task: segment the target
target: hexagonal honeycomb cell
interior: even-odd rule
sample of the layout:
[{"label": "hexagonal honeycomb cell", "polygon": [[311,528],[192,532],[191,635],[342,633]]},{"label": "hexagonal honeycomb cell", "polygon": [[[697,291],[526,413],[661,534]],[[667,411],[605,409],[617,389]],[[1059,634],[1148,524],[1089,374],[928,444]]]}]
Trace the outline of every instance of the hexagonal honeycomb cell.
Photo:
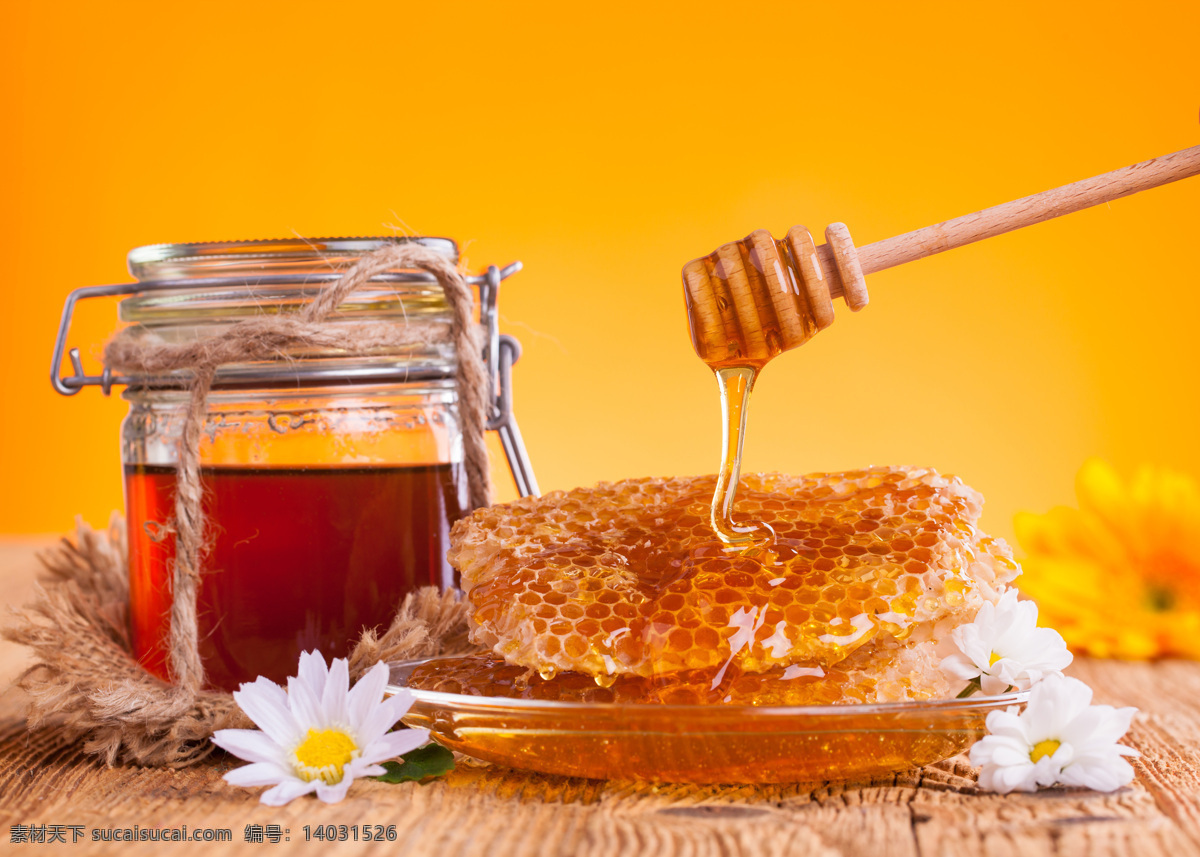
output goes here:
[{"label": "hexagonal honeycomb cell", "polygon": [[715,537],[707,520],[716,477],[625,480],[480,509],[453,526],[450,556],[471,606],[471,638],[513,666],[535,670],[546,680],[563,671],[581,673],[603,686],[628,675],[649,678],[693,672],[723,685],[722,670],[740,674],[768,674],[791,666],[828,671],[866,646],[865,653],[939,638],[939,631],[972,617],[984,599],[993,600],[1020,571],[1006,545],[977,530],[983,498],[959,480],[923,468],[879,467],[805,476],[749,474],[741,482],[734,517],[768,522],[777,535],[771,546],[730,553]]}]

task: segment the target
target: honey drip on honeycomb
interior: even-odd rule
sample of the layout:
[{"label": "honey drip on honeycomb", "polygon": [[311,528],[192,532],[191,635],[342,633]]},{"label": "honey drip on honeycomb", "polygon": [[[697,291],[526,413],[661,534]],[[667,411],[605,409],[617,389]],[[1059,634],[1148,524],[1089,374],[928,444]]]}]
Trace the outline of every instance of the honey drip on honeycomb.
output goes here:
[{"label": "honey drip on honeycomb", "polygon": [[766,522],[776,538],[766,547],[731,553],[714,535],[706,519],[716,477],[639,479],[551,494],[478,510],[455,525],[449,560],[459,570],[471,611],[472,639],[514,666],[536,670],[545,680],[566,671],[584,674],[600,685],[613,685],[619,676],[653,677],[707,670],[719,686],[727,675],[768,673],[791,666],[828,671],[860,649],[934,640],[940,631],[972,616],[984,599],[993,600],[1018,571],[1006,546],[977,531],[982,498],[961,482],[927,469],[881,468],[801,477],[772,474],[746,475],[735,510],[739,517]]},{"label": "honey drip on honeycomb", "polygon": [[948,681],[937,668],[936,646],[928,642],[916,645],[881,647],[872,643],[830,669],[797,666],[777,667],[763,673],[746,673],[729,668],[715,684],[716,670],[696,670],[649,678],[627,675],[618,677],[606,686],[581,673],[563,672],[548,680],[531,670],[509,664],[492,654],[430,660],[415,667],[406,682],[409,687],[455,694],[561,702],[683,705],[712,704],[798,706],[928,700],[951,695]]},{"label": "honey drip on honeycomb", "polygon": [[740,476],[743,446],[749,402],[757,372],[754,367],[726,367],[715,370],[719,388],[722,416],[722,441],[721,462],[710,510],[710,525],[717,536],[727,546],[734,548],[760,547],[770,544],[774,537],[774,531],[765,523],[755,520],[739,524],[733,520],[733,512]]},{"label": "honey drip on honeycomb", "polygon": [[[754,519],[738,523],[731,517],[738,489],[750,395],[758,372],[777,355],[808,340],[819,328],[812,308],[797,286],[794,265],[779,262],[790,257],[787,246],[760,229],[742,241],[731,243],[685,267],[684,293],[692,344],[698,356],[714,371],[719,387],[722,417],[722,452],[717,484],[711,503],[710,525],[723,543],[737,549],[769,544],[773,534],[768,524]],[[700,264],[703,275],[695,269],[689,277],[688,269]]]}]

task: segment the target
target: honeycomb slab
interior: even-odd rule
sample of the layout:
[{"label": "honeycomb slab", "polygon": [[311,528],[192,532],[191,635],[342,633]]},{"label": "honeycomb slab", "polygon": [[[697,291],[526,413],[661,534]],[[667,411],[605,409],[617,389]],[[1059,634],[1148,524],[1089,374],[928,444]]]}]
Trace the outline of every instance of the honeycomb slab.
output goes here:
[{"label": "honeycomb slab", "polygon": [[647,678],[633,675],[620,676],[603,686],[583,673],[562,672],[547,681],[534,670],[510,664],[492,654],[433,659],[416,666],[407,678],[407,687],[470,696],[579,703],[698,705],[723,704],[767,706],[795,706],[924,701],[951,696],[950,683],[937,667],[938,656],[934,642],[928,641],[920,644],[867,645],[828,670],[818,667],[780,666],[762,673],[743,673],[734,669],[725,670],[717,682],[717,670],[693,670]]},{"label": "honeycomb slab", "polygon": [[[454,525],[449,560],[459,572],[471,609],[472,638],[508,664],[550,679],[562,671],[580,674],[600,686],[669,675],[724,689],[740,676],[782,677],[790,668],[828,673],[860,651],[858,670],[878,671],[870,659],[916,657],[950,628],[972,617],[984,600],[994,600],[1019,571],[1007,547],[977,530],[982,498],[958,479],[920,468],[880,467],[808,476],[753,474],[742,477],[734,518],[767,522],[777,535],[769,547],[731,553],[715,537],[707,520],[716,477],[637,479],[560,492],[481,509]],[[875,687],[871,699],[915,697],[896,687],[882,696]],[[859,699],[838,690],[838,702]],[[936,693],[931,685],[913,693]]]}]

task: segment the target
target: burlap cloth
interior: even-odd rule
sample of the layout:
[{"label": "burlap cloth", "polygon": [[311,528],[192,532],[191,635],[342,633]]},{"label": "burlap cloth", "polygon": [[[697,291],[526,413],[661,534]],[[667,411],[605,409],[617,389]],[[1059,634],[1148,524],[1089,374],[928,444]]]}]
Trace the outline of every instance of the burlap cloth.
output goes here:
[{"label": "burlap cloth", "polygon": [[[23,674],[17,683],[29,693],[28,727],[54,730],[111,764],[117,760],[152,766],[184,767],[205,758],[216,748],[209,739],[215,729],[253,727],[227,692],[205,690],[191,696],[147,672],[132,656],[129,635],[129,606],[125,522],[115,514],[106,532],[98,532],[81,522],[74,539],[64,538],[57,546],[39,555],[43,568],[32,603],[14,612],[14,621],[3,629],[4,638],[31,648],[38,662]],[[381,634],[365,631],[348,657],[352,680],[377,663],[472,651],[466,636],[466,603],[453,593],[426,586],[404,597],[390,626]]]}]

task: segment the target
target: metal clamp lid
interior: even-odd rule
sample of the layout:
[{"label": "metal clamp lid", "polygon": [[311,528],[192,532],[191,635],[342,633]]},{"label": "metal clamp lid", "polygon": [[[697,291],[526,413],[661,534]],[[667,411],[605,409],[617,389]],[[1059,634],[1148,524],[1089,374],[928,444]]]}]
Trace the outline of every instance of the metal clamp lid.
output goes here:
[{"label": "metal clamp lid", "polygon": [[[537,495],[539,491],[512,408],[511,369],[521,354],[520,344],[513,336],[499,334],[497,304],[499,283],[522,269],[522,263],[516,261],[502,268],[490,265],[485,274],[465,277],[466,283],[479,287],[482,323],[486,332],[484,359],[495,395],[490,407],[486,429],[497,431],[514,481],[521,496]],[[86,375],[78,347],[67,349],[66,345],[76,304],[84,299],[129,295],[143,292],[245,285],[250,284],[245,276],[165,279],[77,288],[69,294],[64,304],[52,357],[51,384],[63,396],[73,396],[86,386],[98,386],[108,396],[114,386],[146,386],[153,382],[148,378],[116,376],[107,365],[99,375]],[[380,366],[340,370],[318,367],[307,370],[295,369],[291,377],[302,383],[342,382],[347,383],[402,383],[437,376],[438,372]],[[431,280],[426,274],[400,272],[384,274],[371,278],[373,282],[425,282]],[[254,286],[295,284],[295,275],[260,275],[253,278]],[[340,273],[307,273],[303,278],[305,283],[332,283],[341,277]],[[237,386],[253,386],[269,379],[243,372],[235,382]],[[69,375],[59,375],[65,351],[74,371]]]}]

